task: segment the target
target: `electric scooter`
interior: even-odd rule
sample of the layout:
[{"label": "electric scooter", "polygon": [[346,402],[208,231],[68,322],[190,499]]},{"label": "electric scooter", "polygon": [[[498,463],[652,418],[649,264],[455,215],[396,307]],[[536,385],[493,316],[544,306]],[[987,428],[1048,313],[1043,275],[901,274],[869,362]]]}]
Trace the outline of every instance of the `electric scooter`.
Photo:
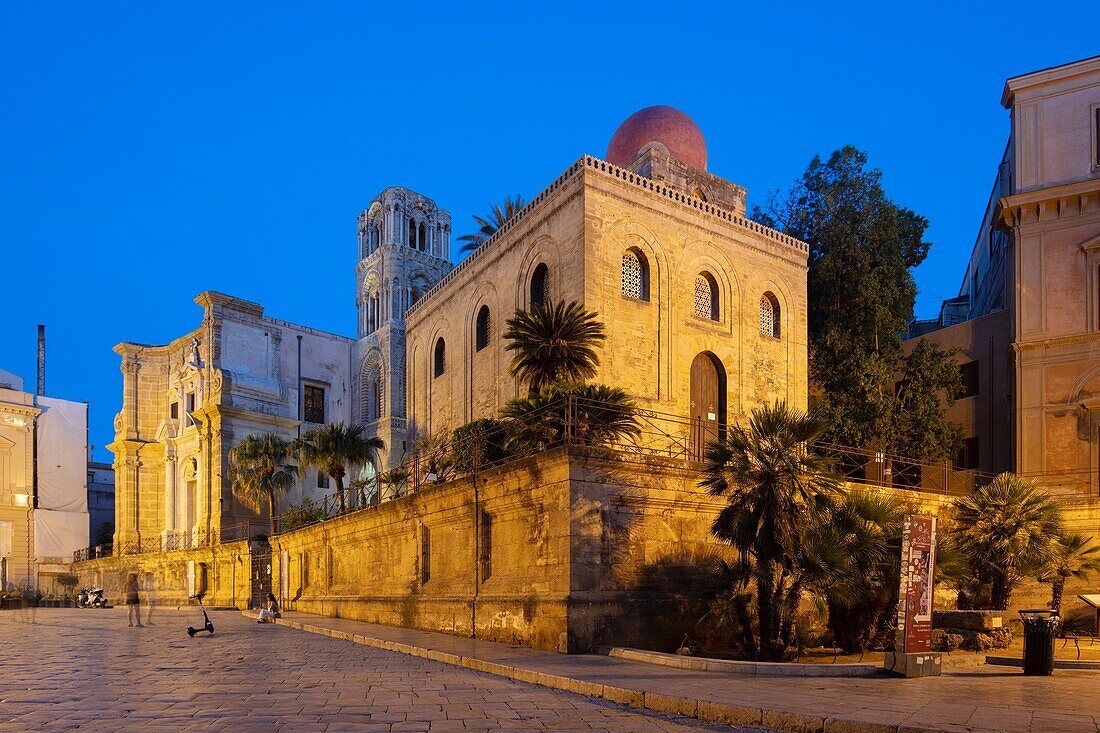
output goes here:
[{"label": "electric scooter", "polygon": [[200,628],[188,627],[187,630],[189,637],[194,637],[196,633],[204,631],[212,635],[214,632],[214,627],[203,605],[202,601],[205,595],[205,591],[189,597],[191,599],[197,600],[204,617],[204,626]]}]

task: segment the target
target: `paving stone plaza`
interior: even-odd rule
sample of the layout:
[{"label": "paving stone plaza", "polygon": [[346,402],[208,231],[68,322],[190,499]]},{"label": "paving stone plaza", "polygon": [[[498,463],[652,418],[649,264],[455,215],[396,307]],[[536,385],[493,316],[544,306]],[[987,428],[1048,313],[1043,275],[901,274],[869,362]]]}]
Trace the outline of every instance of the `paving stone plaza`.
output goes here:
[{"label": "paving stone plaza", "polygon": [[0,614],[0,639],[4,640],[5,654],[0,681],[0,731],[92,729],[107,731],[384,731],[554,730],[559,731],[670,731],[731,730],[693,720],[630,709],[600,700],[505,679],[394,652],[368,648],[282,627],[259,625],[235,612],[211,612],[216,635],[187,638],[185,627],[202,621],[197,611],[157,611],[149,628],[128,628],[123,608],[102,611],[54,609]]}]

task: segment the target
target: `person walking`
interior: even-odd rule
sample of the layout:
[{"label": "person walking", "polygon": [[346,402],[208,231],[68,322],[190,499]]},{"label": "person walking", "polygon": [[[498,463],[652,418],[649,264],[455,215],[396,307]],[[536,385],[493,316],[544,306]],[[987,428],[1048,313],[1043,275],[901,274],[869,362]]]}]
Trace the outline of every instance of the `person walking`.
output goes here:
[{"label": "person walking", "polygon": [[144,587],[147,610],[145,625],[149,626],[154,625],[152,618],[156,602],[156,577],[154,572],[148,572],[145,577]]},{"label": "person walking", "polygon": [[125,603],[127,610],[128,625],[132,627],[143,627],[141,620],[140,609],[139,586],[137,575],[136,573],[129,573],[125,587]]}]

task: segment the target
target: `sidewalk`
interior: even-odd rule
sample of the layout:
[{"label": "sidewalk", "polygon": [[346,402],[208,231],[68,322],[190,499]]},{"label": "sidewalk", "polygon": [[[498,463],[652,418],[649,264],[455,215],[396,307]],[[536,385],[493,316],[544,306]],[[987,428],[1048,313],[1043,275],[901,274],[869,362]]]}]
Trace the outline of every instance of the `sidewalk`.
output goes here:
[{"label": "sidewalk", "polygon": [[1100,731],[1100,672],[1057,670],[1052,677],[1024,677],[1020,672],[1002,667],[981,667],[947,670],[943,677],[906,680],[895,678],[811,678],[735,675],[682,669],[599,655],[565,655],[473,639],[287,611],[278,623],[292,628],[413,655],[509,678],[666,713],[689,715],[709,722],[759,726],[786,731],[842,733],[925,733],[931,731],[978,733],[1009,731],[1013,733],[1071,733]]}]

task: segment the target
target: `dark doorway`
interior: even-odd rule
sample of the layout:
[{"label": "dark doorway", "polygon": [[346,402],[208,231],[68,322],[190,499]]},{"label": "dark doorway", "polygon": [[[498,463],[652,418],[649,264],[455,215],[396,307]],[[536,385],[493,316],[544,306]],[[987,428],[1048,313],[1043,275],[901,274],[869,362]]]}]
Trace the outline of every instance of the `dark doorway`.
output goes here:
[{"label": "dark doorway", "polygon": [[251,556],[251,571],[250,608],[261,608],[266,600],[268,594],[272,592],[271,566],[272,562],[272,551],[270,545],[266,542],[250,542]]},{"label": "dark doorway", "polygon": [[710,443],[724,439],[726,424],[726,375],[720,360],[711,352],[702,352],[695,357],[691,365],[690,380],[690,451],[692,460],[704,460],[707,447]]}]

